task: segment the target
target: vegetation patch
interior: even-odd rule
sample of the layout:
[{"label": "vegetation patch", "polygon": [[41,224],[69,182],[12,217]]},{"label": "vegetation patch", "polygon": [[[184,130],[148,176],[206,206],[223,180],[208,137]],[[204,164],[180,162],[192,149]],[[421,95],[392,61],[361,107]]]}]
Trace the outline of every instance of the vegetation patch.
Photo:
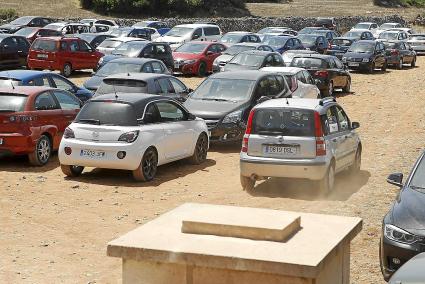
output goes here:
[{"label": "vegetation patch", "polygon": [[406,7],[410,6],[421,7],[425,7],[425,0],[374,0],[374,4],[379,6],[390,7]]},{"label": "vegetation patch", "polygon": [[18,15],[16,11],[17,10],[11,9],[0,9],[0,19],[3,20],[8,20],[16,18]]}]

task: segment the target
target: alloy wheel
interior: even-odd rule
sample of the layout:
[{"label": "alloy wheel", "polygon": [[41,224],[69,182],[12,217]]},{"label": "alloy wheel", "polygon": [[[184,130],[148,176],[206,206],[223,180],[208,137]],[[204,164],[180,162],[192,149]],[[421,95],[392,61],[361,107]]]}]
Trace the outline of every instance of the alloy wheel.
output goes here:
[{"label": "alloy wheel", "polygon": [[152,150],[150,149],[145,155],[143,162],[143,172],[146,179],[146,180],[150,180],[153,179],[156,174],[157,168],[157,158],[156,153]]},{"label": "alloy wheel", "polygon": [[201,162],[205,160],[207,156],[207,143],[208,145],[207,139],[204,134],[199,138],[199,140],[196,146],[196,153],[198,161]]},{"label": "alloy wheel", "polygon": [[43,139],[41,140],[40,140],[37,146],[37,152],[38,158],[42,164],[46,163],[50,157],[51,147],[50,148],[50,143],[47,139]]}]

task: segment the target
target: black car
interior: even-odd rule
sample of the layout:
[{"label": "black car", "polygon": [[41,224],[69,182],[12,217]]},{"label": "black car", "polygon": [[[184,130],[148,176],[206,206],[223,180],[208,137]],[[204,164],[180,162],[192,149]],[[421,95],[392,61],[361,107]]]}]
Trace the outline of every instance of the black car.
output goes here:
[{"label": "black car", "polygon": [[198,117],[203,118],[206,122],[211,135],[211,142],[225,142],[240,141],[244,134],[249,113],[253,107],[264,99],[270,98],[291,97],[291,92],[285,78],[280,74],[269,72],[259,72],[255,70],[247,71],[223,72],[213,74],[202,82],[195,91],[191,93],[184,104],[189,111]]},{"label": "black car", "polygon": [[325,53],[329,46],[329,42],[328,41],[325,37],[321,35],[311,34],[303,34],[299,36],[298,37],[304,47],[309,50],[315,51],[319,53]]},{"label": "black car", "polygon": [[412,49],[408,43],[401,41],[397,41],[393,42],[389,41],[384,43],[386,48],[387,64],[394,66],[399,70],[403,69],[403,64],[408,64],[412,67],[415,67],[417,57],[416,52]]},{"label": "black car", "polygon": [[75,37],[77,37],[86,41],[87,42],[95,49],[106,39],[108,38],[112,38],[113,36],[108,34],[90,33],[83,33],[79,34],[74,34],[70,36]]},{"label": "black car", "polygon": [[335,38],[340,37],[340,34],[332,30],[316,30],[314,33],[314,34],[324,36],[327,40],[329,42]]},{"label": "black car", "polygon": [[8,24],[1,25],[0,28],[0,32],[9,33],[14,33],[20,29],[26,27],[43,27],[53,22],[53,20],[49,18],[44,17],[24,16],[25,17],[20,17],[14,20]]},{"label": "black car", "polygon": [[350,38],[339,37],[334,39],[330,42],[330,47],[326,50],[326,54],[332,55],[337,57],[337,58],[341,60],[343,56],[344,55],[355,40]]},{"label": "black car", "polygon": [[25,37],[8,34],[0,34],[0,69],[6,69],[4,68],[13,69],[27,66],[27,58],[30,46],[30,44]]},{"label": "black car", "polygon": [[351,77],[349,72],[339,59],[334,56],[328,55],[312,54],[310,55],[302,55],[294,57],[291,63],[291,67],[300,67],[309,71],[309,72],[316,81],[317,86],[321,92],[322,97],[333,96],[335,89],[342,89],[342,92],[349,93],[351,88]]},{"label": "black car", "polygon": [[277,66],[284,66],[284,62],[282,56],[277,52],[264,51],[254,50],[246,51],[240,53],[235,56],[224,66],[223,71],[251,70],[258,70],[264,67]]},{"label": "black car", "polygon": [[336,19],[332,17],[328,18],[322,17],[318,17],[315,24],[316,27],[323,27],[332,30],[337,30],[337,25],[335,20]]},{"label": "black car", "polygon": [[342,58],[343,63],[351,69],[362,70],[372,73],[378,68],[385,72],[387,65],[387,61],[385,47],[383,43],[379,41],[371,40],[360,40],[352,44],[346,53]]},{"label": "black car", "polygon": [[111,55],[107,55],[101,58],[99,62],[98,69],[111,60],[118,58],[125,57],[136,57],[157,59],[160,60],[171,70],[174,68],[174,62],[170,46],[166,43],[158,42],[143,41],[137,40],[139,41],[132,41],[124,42],[113,51],[112,51]]},{"label": "black car", "polygon": [[403,185],[403,174],[399,173],[391,174],[387,179],[388,182],[401,188],[400,192],[388,213],[384,217],[382,226],[382,236],[380,246],[380,260],[381,270],[385,279],[388,280],[394,272],[398,270],[403,264],[416,255],[425,251],[425,153],[422,153],[413,168],[405,183]]}]

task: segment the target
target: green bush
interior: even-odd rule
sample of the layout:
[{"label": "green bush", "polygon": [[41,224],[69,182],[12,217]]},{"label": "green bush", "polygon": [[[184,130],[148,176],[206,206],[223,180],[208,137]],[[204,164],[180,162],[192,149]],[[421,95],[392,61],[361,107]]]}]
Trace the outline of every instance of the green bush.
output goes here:
[{"label": "green bush", "polygon": [[17,17],[18,15],[16,11],[17,10],[11,9],[0,9],[0,19],[7,20],[9,20]]},{"label": "green bush", "polygon": [[402,6],[406,7],[408,6],[425,7],[425,0],[374,0],[374,4],[380,6],[387,6],[391,7],[398,6]]}]

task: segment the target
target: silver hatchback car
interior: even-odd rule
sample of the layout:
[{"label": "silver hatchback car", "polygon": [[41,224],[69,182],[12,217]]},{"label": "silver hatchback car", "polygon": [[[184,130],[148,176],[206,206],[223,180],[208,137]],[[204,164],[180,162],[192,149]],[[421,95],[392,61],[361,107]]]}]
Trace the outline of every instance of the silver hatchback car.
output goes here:
[{"label": "silver hatchback car", "polygon": [[245,191],[253,189],[256,181],[270,177],[300,178],[309,179],[317,182],[320,190],[323,194],[329,193],[334,188],[334,177],[336,173],[349,169],[354,173],[360,172],[362,145],[360,139],[355,130],[360,126],[358,122],[351,122],[343,109],[334,98],[329,97],[322,99],[275,99],[264,102],[254,107],[250,113],[240,155],[241,184]]}]

